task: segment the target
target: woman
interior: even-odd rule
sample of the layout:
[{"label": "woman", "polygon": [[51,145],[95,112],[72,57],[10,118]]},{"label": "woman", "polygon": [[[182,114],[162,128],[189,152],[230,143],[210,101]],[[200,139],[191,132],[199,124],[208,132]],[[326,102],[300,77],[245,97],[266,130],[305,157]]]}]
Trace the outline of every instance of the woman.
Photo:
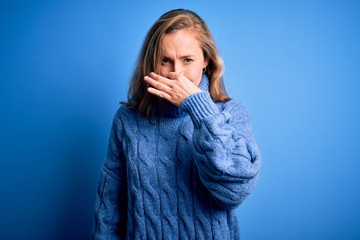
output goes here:
[{"label": "woman", "polygon": [[96,202],[94,239],[240,239],[240,234],[235,210],[253,189],[257,179],[261,161],[258,148],[252,133],[248,116],[244,107],[228,97],[222,82],[223,65],[209,30],[203,20],[192,11],[179,9],[165,13],[157,20],[146,36],[129,89],[128,102],[122,104],[114,117],[107,156],[101,172]]}]

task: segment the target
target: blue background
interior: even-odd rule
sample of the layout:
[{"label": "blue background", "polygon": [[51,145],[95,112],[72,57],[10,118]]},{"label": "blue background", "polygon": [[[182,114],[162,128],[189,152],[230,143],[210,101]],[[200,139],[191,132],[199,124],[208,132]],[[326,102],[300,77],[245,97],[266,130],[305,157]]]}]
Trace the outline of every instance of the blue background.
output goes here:
[{"label": "blue background", "polygon": [[145,33],[161,14],[173,8],[186,8],[199,12],[211,29],[226,66],[225,81],[228,91],[233,98],[243,101],[251,116],[254,131],[263,156],[263,167],[257,187],[253,193],[238,209],[243,239],[360,239],[360,106],[360,1],[354,1],[187,1],[0,1],[1,46],[0,87],[1,124],[0,163],[0,233],[1,239],[89,239],[99,170],[105,156],[112,118],[121,100],[125,100],[129,81]]}]

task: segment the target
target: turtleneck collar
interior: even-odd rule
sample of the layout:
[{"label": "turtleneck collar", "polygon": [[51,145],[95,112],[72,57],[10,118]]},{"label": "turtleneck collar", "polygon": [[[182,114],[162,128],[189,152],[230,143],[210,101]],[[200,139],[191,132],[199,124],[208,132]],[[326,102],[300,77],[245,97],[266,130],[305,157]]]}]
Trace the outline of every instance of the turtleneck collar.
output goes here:
[{"label": "turtleneck collar", "polygon": [[[161,115],[165,117],[176,117],[181,116],[185,114],[185,112],[180,111],[178,107],[167,101],[164,104],[164,105],[161,110]],[[203,74],[199,85],[197,86],[203,91],[209,92],[209,80],[205,73]]]},{"label": "turtleneck collar", "polygon": [[209,80],[206,74],[203,74],[202,77],[201,81],[198,87],[203,91],[209,92]]}]

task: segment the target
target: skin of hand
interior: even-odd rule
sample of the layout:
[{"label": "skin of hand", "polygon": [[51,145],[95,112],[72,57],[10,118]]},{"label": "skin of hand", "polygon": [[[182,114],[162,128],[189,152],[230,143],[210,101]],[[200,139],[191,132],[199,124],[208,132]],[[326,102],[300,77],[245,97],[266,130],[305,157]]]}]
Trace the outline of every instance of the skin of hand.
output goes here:
[{"label": "skin of hand", "polygon": [[180,106],[183,101],[192,94],[203,91],[186,77],[185,77],[183,73],[170,72],[166,78],[162,76],[151,72],[149,76],[145,76],[144,79],[150,86],[147,91],[152,94],[160,97],[167,100],[177,106]]},{"label": "skin of hand", "polygon": [[196,32],[184,29],[165,35],[163,39],[161,61],[157,75],[153,72],[143,78],[149,84],[148,91],[149,93],[160,97],[167,100],[177,106],[180,106],[183,101],[192,94],[202,91],[198,86],[202,78],[203,68],[206,68],[209,60],[204,57],[203,50],[196,36]]}]

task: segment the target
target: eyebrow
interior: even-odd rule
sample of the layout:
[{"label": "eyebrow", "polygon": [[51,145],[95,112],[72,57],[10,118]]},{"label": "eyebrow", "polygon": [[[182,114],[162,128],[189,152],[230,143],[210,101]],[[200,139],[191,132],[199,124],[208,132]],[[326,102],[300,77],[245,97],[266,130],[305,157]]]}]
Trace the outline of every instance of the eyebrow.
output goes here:
[{"label": "eyebrow", "polygon": [[[180,59],[189,58],[195,58],[195,55],[183,55],[185,56],[181,56]],[[172,58],[164,54],[164,55],[161,57],[170,59]]]},{"label": "eyebrow", "polygon": [[195,58],[195,55],[186,55],[181,57],[179,58]]}]

